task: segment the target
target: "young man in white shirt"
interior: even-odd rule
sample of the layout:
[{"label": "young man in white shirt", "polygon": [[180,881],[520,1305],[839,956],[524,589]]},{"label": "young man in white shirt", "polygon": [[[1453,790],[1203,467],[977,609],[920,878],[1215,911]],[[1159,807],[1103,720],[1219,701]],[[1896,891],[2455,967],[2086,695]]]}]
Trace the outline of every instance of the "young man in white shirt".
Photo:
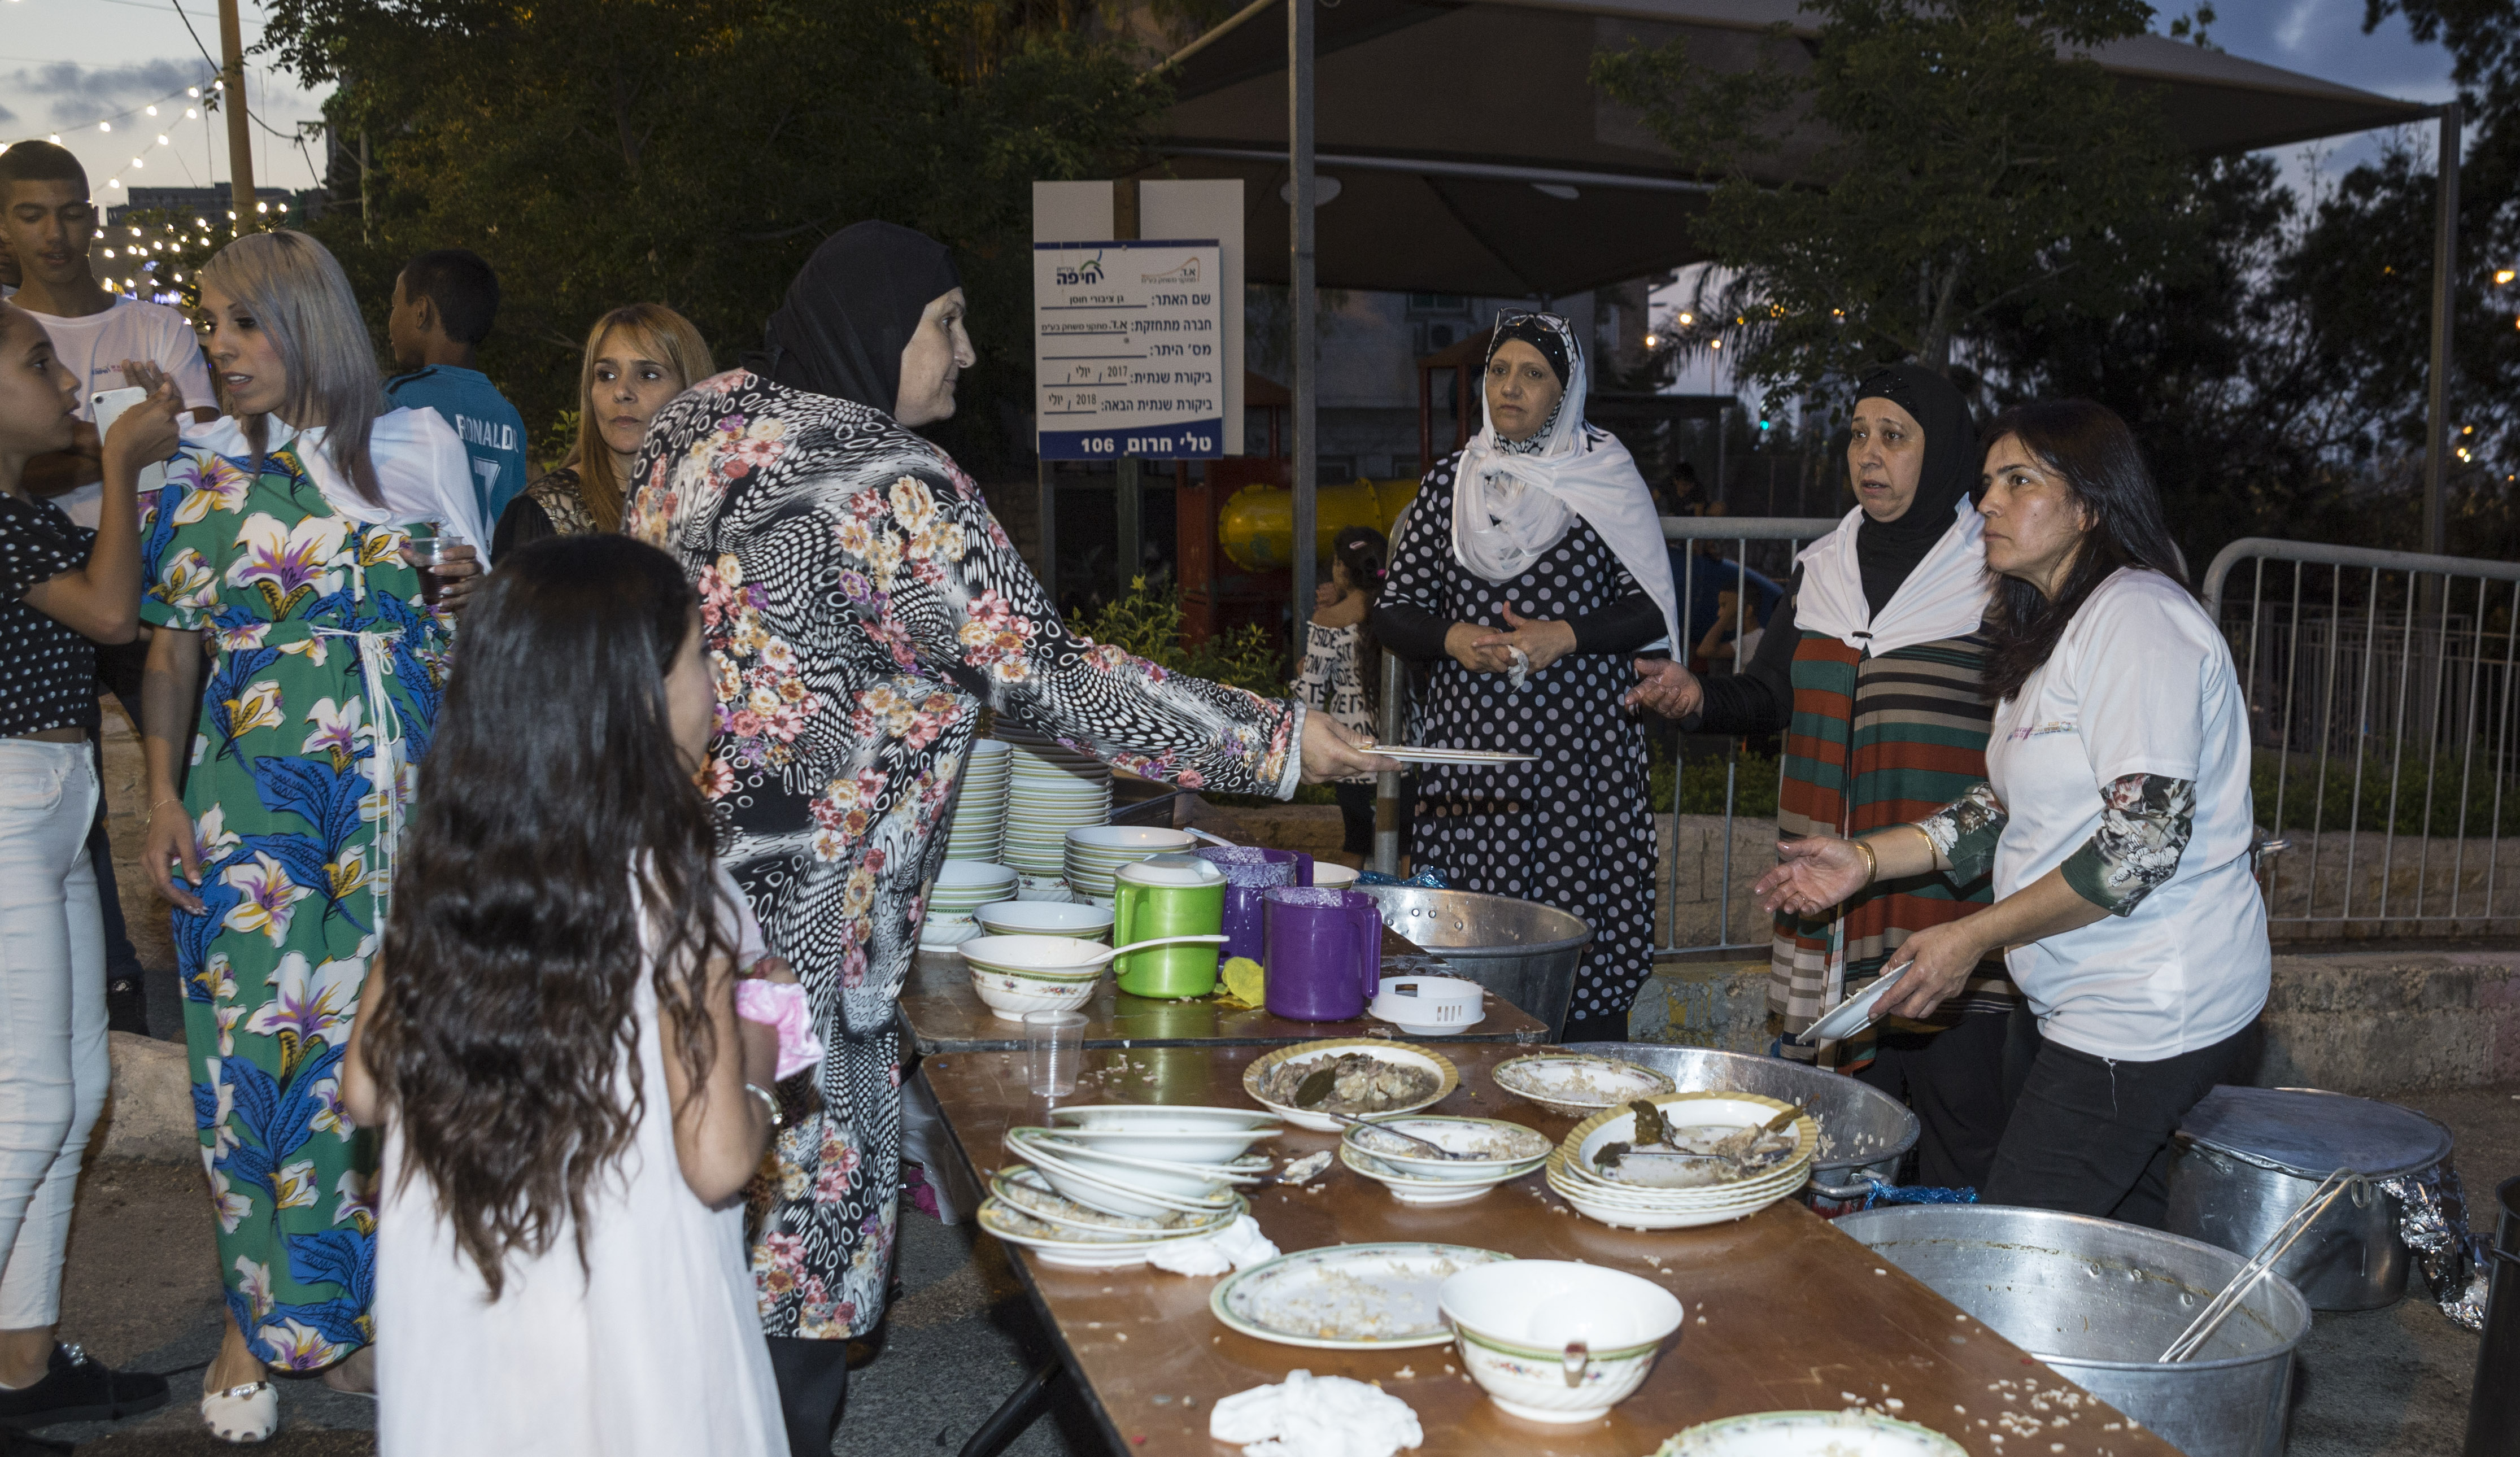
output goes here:
[{"label": "young man in white shirt", "polygon": [[[77,158],[62,147],[30,140],[0,151],[0,233],[22,275],[11,302],[36,317],[53,343],[55,356],[81,380],[78,395],[82,422],[93,427],[92,394],[124,387],[121,364],[131,359],[154,364],[176,384],[197,421],[207,422],[218,415],[209,374],[190,322],[176,309],[115,296],[99,285],[91,271],[90,250],[102,219]],[[49,497],[78,524],[94,528],[102,493],[100,446],[93,428],[87,428],[71,451],[30,462],[23,478],[30,494]]]},{"label": "young man in white shirt", "polygon": [[[81,526],[97,527],[102,501],[102,454],[91,396],[124,386],[124,361],[152,363],[177,385],[196,421],[208,422],[219,414],[206,364],[190,322],[176,309],[115,296],[98,285],[90,268],[90,250],[102,218],[75,155],[49,143],[28,140],[0,151],[0,248],[16,264],[11,303],[30,313],[50,337],[56,358],[78,377],[79,424],[71,450],[30,460],[21,478],[31,495],[48,498]],[[101,811],[89,841],[105,920],[110,1024],[118,1030],[147,1031],[139,963],[125,931]],[[98,677],[138,722],[139,682],[148,647],[143,641],[97,649]]]}]

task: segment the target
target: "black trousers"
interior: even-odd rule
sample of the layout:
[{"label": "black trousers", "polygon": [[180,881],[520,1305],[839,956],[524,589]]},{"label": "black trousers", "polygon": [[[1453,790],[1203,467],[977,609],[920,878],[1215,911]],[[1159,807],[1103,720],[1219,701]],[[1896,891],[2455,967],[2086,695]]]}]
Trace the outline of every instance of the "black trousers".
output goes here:
[{"label": "black trousers", "polygon": [[2164,1221],[2172,1135],[2186,1113],[2218,1084],[2245,1084],[2257,1066],[2262,1048],[2262,1027],[2256,1023],[2215,1045],[2158,1061],[2107,1060],[2044,1038],[1981,1196],[1985,1202],[2088,1214],[2154,1228]]},{"label": "black trousers", "polygon": [[849,1341],[767,1336],[766,1341],[779,1392],[790,1457],[828,1457],[846,1402]]},{"label": "black trousers", "polygon": [[[1374,847],[1376,782],[1334,782],[1333,789],[1342,817],[1343,840],[1342,850],[1371,858]],[[1399,800],[1398,842],[1405,858],[1410,842],[1416,797],[1415,779],[1404,776]]]},{"label": "black trousers", "polygon": [[[2036,1024],[2024,1007],[2018,1014],[1980,1011],[1938,1032],[1884,1031],[1877,1037],[1874,1060],[1855,1076],[1905,1103],[1916,1114],[1920,1125],[1913,1181],[1931,1187],[1984,1189],[2036,1049]],[[2016,1048],[2016,1037],[2030,1045]]]}]

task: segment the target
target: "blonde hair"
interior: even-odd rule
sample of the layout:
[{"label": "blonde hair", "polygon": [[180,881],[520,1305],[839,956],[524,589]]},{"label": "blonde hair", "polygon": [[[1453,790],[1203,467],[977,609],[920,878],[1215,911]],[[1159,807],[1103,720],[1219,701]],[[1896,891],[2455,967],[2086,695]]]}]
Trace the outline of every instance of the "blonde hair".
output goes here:
[{"label": "blonde hair", "polygon": [[[369,451],[373,422],[384,409],[382,381],[372,341],[346,275],[332,253],[306,233],[276,230],[239,238],[216,252],[200,273],[200,283],[238,303],[270,338],[288,375],[284,410],[297,428],[324,427],[323,451],[368,503],[381,506],[384,498]],[[258,456],[268,449],[267,416],[242,416],[241,425]]]},{"label": "blonde hair", "polygon": [[642,302],[613,309],[600,318],[588,335],[581,365],[577,437],[564,466],[578,471],[580,495],[598,530],[618,531],[627,504],[627,483],[617,478],[611,449],[602,436],[594,394],[596,365],[607,338],[617,330],[628,333],[644,356],[667,366],[678,375],[677,390],[686,389],[714,372],[708,347],[696,327],[678,312],[661,304]]}]

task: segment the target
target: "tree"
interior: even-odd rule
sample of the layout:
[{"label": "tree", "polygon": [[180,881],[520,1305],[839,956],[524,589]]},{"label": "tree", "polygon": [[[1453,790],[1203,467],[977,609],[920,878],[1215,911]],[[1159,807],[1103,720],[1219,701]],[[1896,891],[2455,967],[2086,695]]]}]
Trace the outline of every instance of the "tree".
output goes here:
[{"label": "tree", "polygon": [[1743,376],[1809,386],[1879,359],[1912,356],[1940,369],[1998,311],[2114,313],[2132,296],[2186,266],[2183,246],[2199,222],[2188,209],[2188,166],[2147,98],[2123,86],[2079,52],[2144,29],[2152,10],[2135,0],[1813,0],[1820,33],[1808,46],[1776,26],[1751,70],[1727,70],[1693,58],[1687,40],[1597,56],[1594,80],[1704,177],[1718,180],[1697,239],[1732,275],[1730,294],[1698,312],[1725,320]]},{"label": "tree", "polygon": [[428,247],[470,246],[500,269],[506,302],[484,358],[535,430],[573,405],[584,330],[608,307],[644,299],[666,302],[695,319],[724,366],[751,347],[796,268],[822,238],[856,220],[880,217],[918,227],[954,247],[965,273],[981,366],[969,375],[945,443],[976,470],[999,464],[1013,450],[1006,417],[1029,397],[1029,181],[1102,174],[1128,160],[1166,99],[1122,47],[1065,27],[1074,8],[1048,4],[1039,15],[985,3],[925,9],[863,0],[273,0],[266,30],[284,65],[309,85],[336,84],[327,116],[338,134],[370,146],[365,210],[343,206],[317,228],[343,257],[380,321],[399,262]]}]

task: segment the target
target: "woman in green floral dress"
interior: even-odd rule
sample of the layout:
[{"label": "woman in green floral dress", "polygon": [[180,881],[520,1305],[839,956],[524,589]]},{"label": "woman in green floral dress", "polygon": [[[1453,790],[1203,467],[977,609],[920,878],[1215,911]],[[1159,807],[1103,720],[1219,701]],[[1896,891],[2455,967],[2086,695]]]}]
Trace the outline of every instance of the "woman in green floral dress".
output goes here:
[{"label": "woman in green floral dress", "polygon": [[[409,524],[426,520],[479,540],[465,453],[454,432],[428,410],[382,413],[377,369],[346,280],[327,251],[301,234],[240,239],[202,270],[202,303],[229,416],[188,432],[162,489],[143,501],[144,618],[155,626],[144,698],[152,809],[146,860],[171,901],[199,1128],[218,1222],[218,1255],[234,1325],[204,1380],[203,1419],[228,1440],[260,1440],[278,1424],[266,1366],[298,1372],[339,1367],[371,1342],[376,1148],[340,1112],[338,1070],[391,882],[394,842],[439,701],[447,623],[403,554]],[[358,1367],[332,1378],[354,1389],[367,1385]]]}]

